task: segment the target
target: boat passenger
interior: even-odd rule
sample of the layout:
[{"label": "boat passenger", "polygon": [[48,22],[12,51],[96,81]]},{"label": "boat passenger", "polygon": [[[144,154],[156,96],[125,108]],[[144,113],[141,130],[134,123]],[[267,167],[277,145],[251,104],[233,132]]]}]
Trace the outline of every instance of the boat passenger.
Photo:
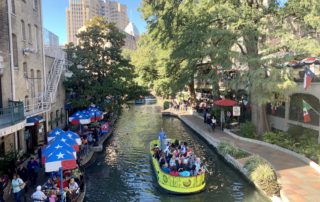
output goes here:
[{"label": "boat passenger", "polygon": [[162,152],[160,159],[158,161],[161,168],[162,166],[163,165],[167,162],[166,161],[165,154],[163,153]]},{"label": "boat passenger", "polygon": [[69,184],[69,190],[72,192],[78,193],[79,191],[79,187],[77,183],[74,178],[71,178]]},{"label": "boat passenger", "polygon": [[161,166],[162,171],[168,174],[170,173],[170,170],[167,163],[166,163],[164,164],[163,164],[162,168]]},{"label": "boat passenger", "polygon": [[179,172],[179,176],[188,177],[190,176],[190,172],[186,170],[181,169],[183,170]]},{"label": "boat passenger", "polygon": [[159,138],[161,146],[161,150],[164,151],[166,147],[166,142],[165,144],[166,140],[166,135],[162,127],[161,130],[159,134]]},{"label": "boat passenger", "polygon": [[173,167],[172,168],[170,172],[170,175],[175,176],[179,176],[179,172],[178,172],[176,167],[175,166]]},{"label": "boat passenger", "polygon": [[196,167],[195,165],[192,165],[192,167],[190,171],[190,175],[192,176],[196,176],[197,174],[196,169],[195,171]]},{"label": "boat passenger", "polygon": [[172,156],[172,157],[169,162],[169,165],[171,169],[174,167],[176,167],[176,163],[175,156]]}]

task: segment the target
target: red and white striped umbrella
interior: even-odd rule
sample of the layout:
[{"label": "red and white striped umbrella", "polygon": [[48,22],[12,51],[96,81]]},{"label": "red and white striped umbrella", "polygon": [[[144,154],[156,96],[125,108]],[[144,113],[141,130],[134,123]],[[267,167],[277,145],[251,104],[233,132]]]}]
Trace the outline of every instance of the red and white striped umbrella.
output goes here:
[{"label": "red and white striped umbrella", "polygon": [[301,61],[302,63],[306,64],[310,65],[308,64],[320,63],[320,60],[318,58],[314,57],[308,57],[310,58],[306,58]]}]

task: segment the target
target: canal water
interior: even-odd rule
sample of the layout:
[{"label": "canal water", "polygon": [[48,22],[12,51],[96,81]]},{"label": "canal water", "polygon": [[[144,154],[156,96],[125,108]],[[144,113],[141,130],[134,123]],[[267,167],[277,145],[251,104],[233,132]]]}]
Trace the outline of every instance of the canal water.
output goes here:
[{"label": "canal water", "polygon": [[[128,111],[124,111],[118,121],[113,136],[106,142],[104,152],[98,154],[96,162],[85,170],[88,177],[87,186],[86,202],[94,202],[121,201],[119,202],[143,201],[158,202],[156,201],[183,202],[222,201],[222,202],[237,201],[261,202],[269,200],[264,197],[236,171],[229,166],[217,156],[213,149],[208,146],[198,135],[176,118],[160,116],[161,107],[157,105],[142,105],[138,106],[132,106]],[[168,138],[174,138],[186,141],[193,147],[196,154],[204,159],[210,172],[207,179],[207,186],[206,190],[198,194],[182,196],[167,194],[158,187],[150,162],[149,148],[148,145],[151,140],[158,138],[158,133],[161,127],[164,128]]]}]

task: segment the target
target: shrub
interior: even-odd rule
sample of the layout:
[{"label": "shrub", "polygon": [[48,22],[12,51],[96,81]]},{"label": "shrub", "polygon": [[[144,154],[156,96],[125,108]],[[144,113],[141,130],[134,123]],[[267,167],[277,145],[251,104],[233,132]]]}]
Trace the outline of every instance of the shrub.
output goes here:
[{"label": "shrub", "polygon": [[270,144],[274,144],[287,148],[292,146],[293,145],[293,141],[291,140],[289,135],[287,133],[278,131],[280,132],[268,132],[264,133],[263,137],[264,141],[270,143]]},{"label": "shrub", "polygon": [[260,164],[250,175],[250,177],[260,188],[266,192],[266,194],[270,196],[279,194],[280,188],[279,184],[278,184],[276,175],[273,169],[267,164]]},{"label": "shrub", "polygon": [[246,162],[244,167],[247,169],[250,179],[264,191],[265,191],[267,195],[271,196],[274,195],[278,195],[280,190],[280,187],[277,181],[277,177],[276,174],[270,164],[260,157],[258,156],[254,156],[251,158]]},{"label": "shrub", "polygon": [[263,164],[267,164],[267,162],[263,159],[260,157],[256,155],[253,156],[245,163],[244,168],[246,168],[248,172],[249,173],[253,172],[258,166],[258,165]]},{"label": "shrub", "polygon": [[163,106],[164,110],[168,109],[170,106],[170,102],[168,101],[164,101]]},{"label": "shrub", "polygon": [[249,122],[244,122],[246,123],[240,124],[240,132],[241,136],[254,139],[257,137],[256,133],[256,129],[253,123]]},{"label": "shrub", "polygon": [[217,148],[221,153],[225,155],[228,154],[233,157],[237,159],[242,158],[248,157],[250,154],[229,143],[223,143],[223,142],[219,144]]}]

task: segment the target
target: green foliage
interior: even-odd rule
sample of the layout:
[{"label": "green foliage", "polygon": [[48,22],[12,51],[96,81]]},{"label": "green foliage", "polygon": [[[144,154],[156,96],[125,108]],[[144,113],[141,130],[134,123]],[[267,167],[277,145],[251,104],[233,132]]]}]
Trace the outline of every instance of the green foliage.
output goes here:
[{"label": "green foliage", "polygon": [[266,192],[266,194],[270,196],[275,195],[279,195],[280,191],[280,186],[277,181],[277,177],[273,169],[267,164],[260,164],[250,175],[250,177],[262,190]]},{"label": "green foliage", "polygon": [[279,131],[277,132],[269,132],[265,133],[263,137],[266,142],[277,145],[281,147],[286,148],[293,151],[306,156],[307,157],[313,160],[318,163],[320,163],[320,146],[317,142],[317,136],[314,131],[311,130],[300,126],[294,126],[290,127],[287,133]]},{"label": "green foliage", "polygon": [[271,196],[274,195],[278,195],[280,191],[280,187],[278,183],[277,182],[277,177],[275,172],[271,166],[270,164],[260,157],[256,155],[252,157],[245,163],[244,168],[246,168],[248,172],[250,179],[256,184],[264,191],[265,191],[267,195]]},{"label": "green foliage", "polygon": [[16,152],[10,152],[6,154],[0,156],[0,172],[3,171],[1,172],[6,172],[8,168],[12,168],[13,167],[9,165],[11,164],[15,164],[18,158],[18,153]]},{"label": "green foliage", "polygon": [[256,133],[256,129],[254,124],[250,122],[247,122],[240,124],[240,132],[241,136],[248,138],[256,139],[255,138],[257,137]]},{"label": "green foliage", "polygon": [[228,154],[233,157],[237,159],[248,157],[250,154],[229,143],[222,142],[220,143],[219,144],[217,148],[219,152],[220,150],[220,152],[225,155]]},{"label": "green foliage", "polygon": [[68,44],[66,50],[70,64],[69,69],[72,73],[72,77],[67,79],[64,84],[68,92],[77,95],[71,99],[73,107],[85,107],[92,103],[104,106],[106,96],[112,96],[119,102],[123,101],[126,97],[130,97],[132,93],[134,94],[140,90],[133,80],[135,75],[134,74],[132,65],[130,65],[128,60],[123,57],[121,48],[124,46],[125,40],[124,42],[125,35],[119,31],[114,24],[107,23],[104,18],[97,17],[92,19],[87,23],[85,28],[77,36],[79,40],[77,45],[72,43]]},{"label": "green foliage", "polygon": [[168,109],[170,106],[170,102],[168,101],[164,101],[163,106],[164,110]]},{"label": "green foliage", "polygon": [[221,109],[222,108],[212,108],[211,114],[214,115],[215,118],[219,120],[220,119]]}]

